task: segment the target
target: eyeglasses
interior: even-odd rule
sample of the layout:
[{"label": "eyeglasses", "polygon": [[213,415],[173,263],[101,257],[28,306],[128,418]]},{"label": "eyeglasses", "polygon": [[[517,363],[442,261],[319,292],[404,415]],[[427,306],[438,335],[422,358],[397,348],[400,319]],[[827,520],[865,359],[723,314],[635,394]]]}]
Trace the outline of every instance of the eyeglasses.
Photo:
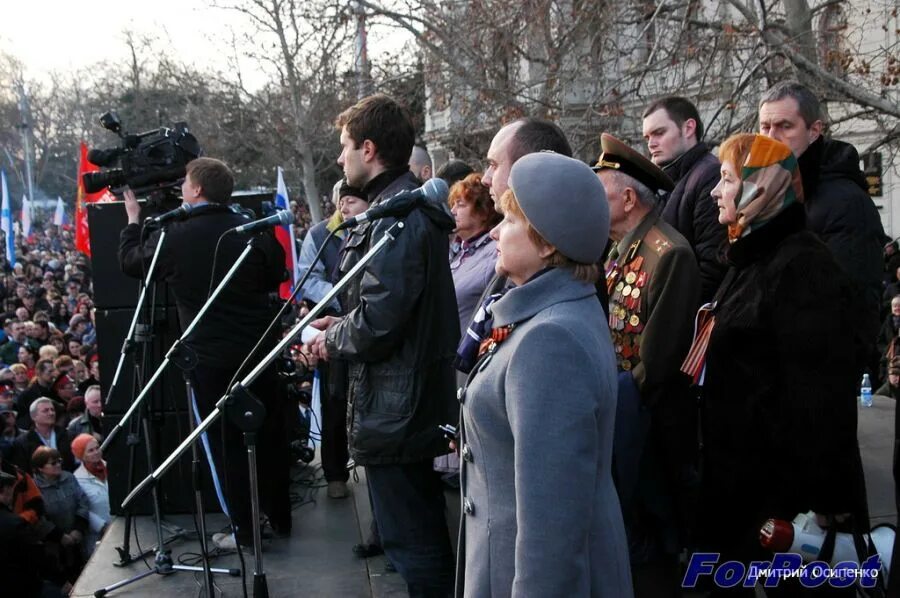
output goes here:
[{"label": "eyeglasses", "polygon": [[62,459],[53,459],[47,462],[48,465],[53,465],[53,466],[62,464]]}]

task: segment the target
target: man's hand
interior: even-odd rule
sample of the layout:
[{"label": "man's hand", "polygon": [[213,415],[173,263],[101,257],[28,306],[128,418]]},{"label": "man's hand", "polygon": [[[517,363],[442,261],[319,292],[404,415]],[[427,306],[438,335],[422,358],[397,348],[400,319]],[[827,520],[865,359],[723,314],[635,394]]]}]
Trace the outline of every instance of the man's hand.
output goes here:
[{"label": "man's hand", "polygon": [[325,316],[325,317],[315,320],[308,325],[322,331],[305,346],[309,352],[321,360],[328,361],[329,357],[325,339],[327,330],[342,319],[332,316]]},{"label": "man's hand", "polygon": [[315,338],[306,345],[306,349],[319,360],[328,361],[329,357],[326,344],[326,332],[322,331]]},{"label": "man's hand", "polygon": [[332,326],[337,323],[342,319],[337,317],[331,316],[325,316],[313,321],[309,325],[312,327],[322,331],[326,331]]},{"label": "man's hand", "polygon": [[141,208],[132,190],[126,187],[123,194],[125,204],[125,208],[128,219],[128,224],[138,224],[140,219],[140,214]]}]

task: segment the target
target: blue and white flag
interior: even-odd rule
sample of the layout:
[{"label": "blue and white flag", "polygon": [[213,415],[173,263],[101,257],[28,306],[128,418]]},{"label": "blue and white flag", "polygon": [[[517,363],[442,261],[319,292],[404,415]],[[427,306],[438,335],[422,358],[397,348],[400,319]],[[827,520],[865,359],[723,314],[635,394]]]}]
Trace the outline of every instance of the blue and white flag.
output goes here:
[{"label": "blue and white flag", "polygon": [[0,187],[2,187],[2,207],[0,207],[0,229],[5,233],[6,257],[9,263],[10,267],[14,267],[16,262],[14,239],[14,235],[13,222],[6,176],[4,171],[0,171]]},{"label": "blue and white flag", "polygon": [[58,226],[62,226],[67,223],[64,204],[62,199],[58,196],[58,201],[56,207],[53,223]]},{"label": "blue and white flag", "polygon": [[31,235],[32,225],[32,209],[31,204],[26,195],[23,195],[22,202],[21,219],[22,233],[25,238],[27,238]]}]

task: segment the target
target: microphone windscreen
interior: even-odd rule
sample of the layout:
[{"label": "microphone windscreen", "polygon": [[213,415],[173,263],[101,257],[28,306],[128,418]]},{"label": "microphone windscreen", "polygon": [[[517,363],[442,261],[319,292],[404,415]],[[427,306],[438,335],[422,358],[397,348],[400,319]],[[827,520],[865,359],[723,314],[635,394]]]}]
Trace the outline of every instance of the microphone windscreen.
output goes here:
[{"label": "microphone windscreen", "polygon": [[289,210],[282,210],[277,213],[278,217],[278,224],[283,226],[287,226],[293,223],[293,213]]},{"label": "microphone windscreen", "polygon": [[429,202],[438,203],[445,203],[449,195],[449,188],[447,184],[443,179],[436,177],[432,177],[422,187],[424,196]]}]

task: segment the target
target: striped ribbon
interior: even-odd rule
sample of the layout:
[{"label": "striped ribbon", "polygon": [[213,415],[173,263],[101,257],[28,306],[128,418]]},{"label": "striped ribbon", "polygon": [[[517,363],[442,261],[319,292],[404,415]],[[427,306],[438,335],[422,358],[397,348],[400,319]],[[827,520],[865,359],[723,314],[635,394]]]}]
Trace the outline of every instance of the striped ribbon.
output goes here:
[{"label": "striped ribbon", "polygon": [[717,302],[712,302],[704,305],[699,309],[695,321],[695,329],[693,341],[689,351],[681,366],[681,371],[690,376],[695,384],[702,385],[703,373],[705,369],[706,353],[711,335],[715,322],[715,316],[713,312]]}]

